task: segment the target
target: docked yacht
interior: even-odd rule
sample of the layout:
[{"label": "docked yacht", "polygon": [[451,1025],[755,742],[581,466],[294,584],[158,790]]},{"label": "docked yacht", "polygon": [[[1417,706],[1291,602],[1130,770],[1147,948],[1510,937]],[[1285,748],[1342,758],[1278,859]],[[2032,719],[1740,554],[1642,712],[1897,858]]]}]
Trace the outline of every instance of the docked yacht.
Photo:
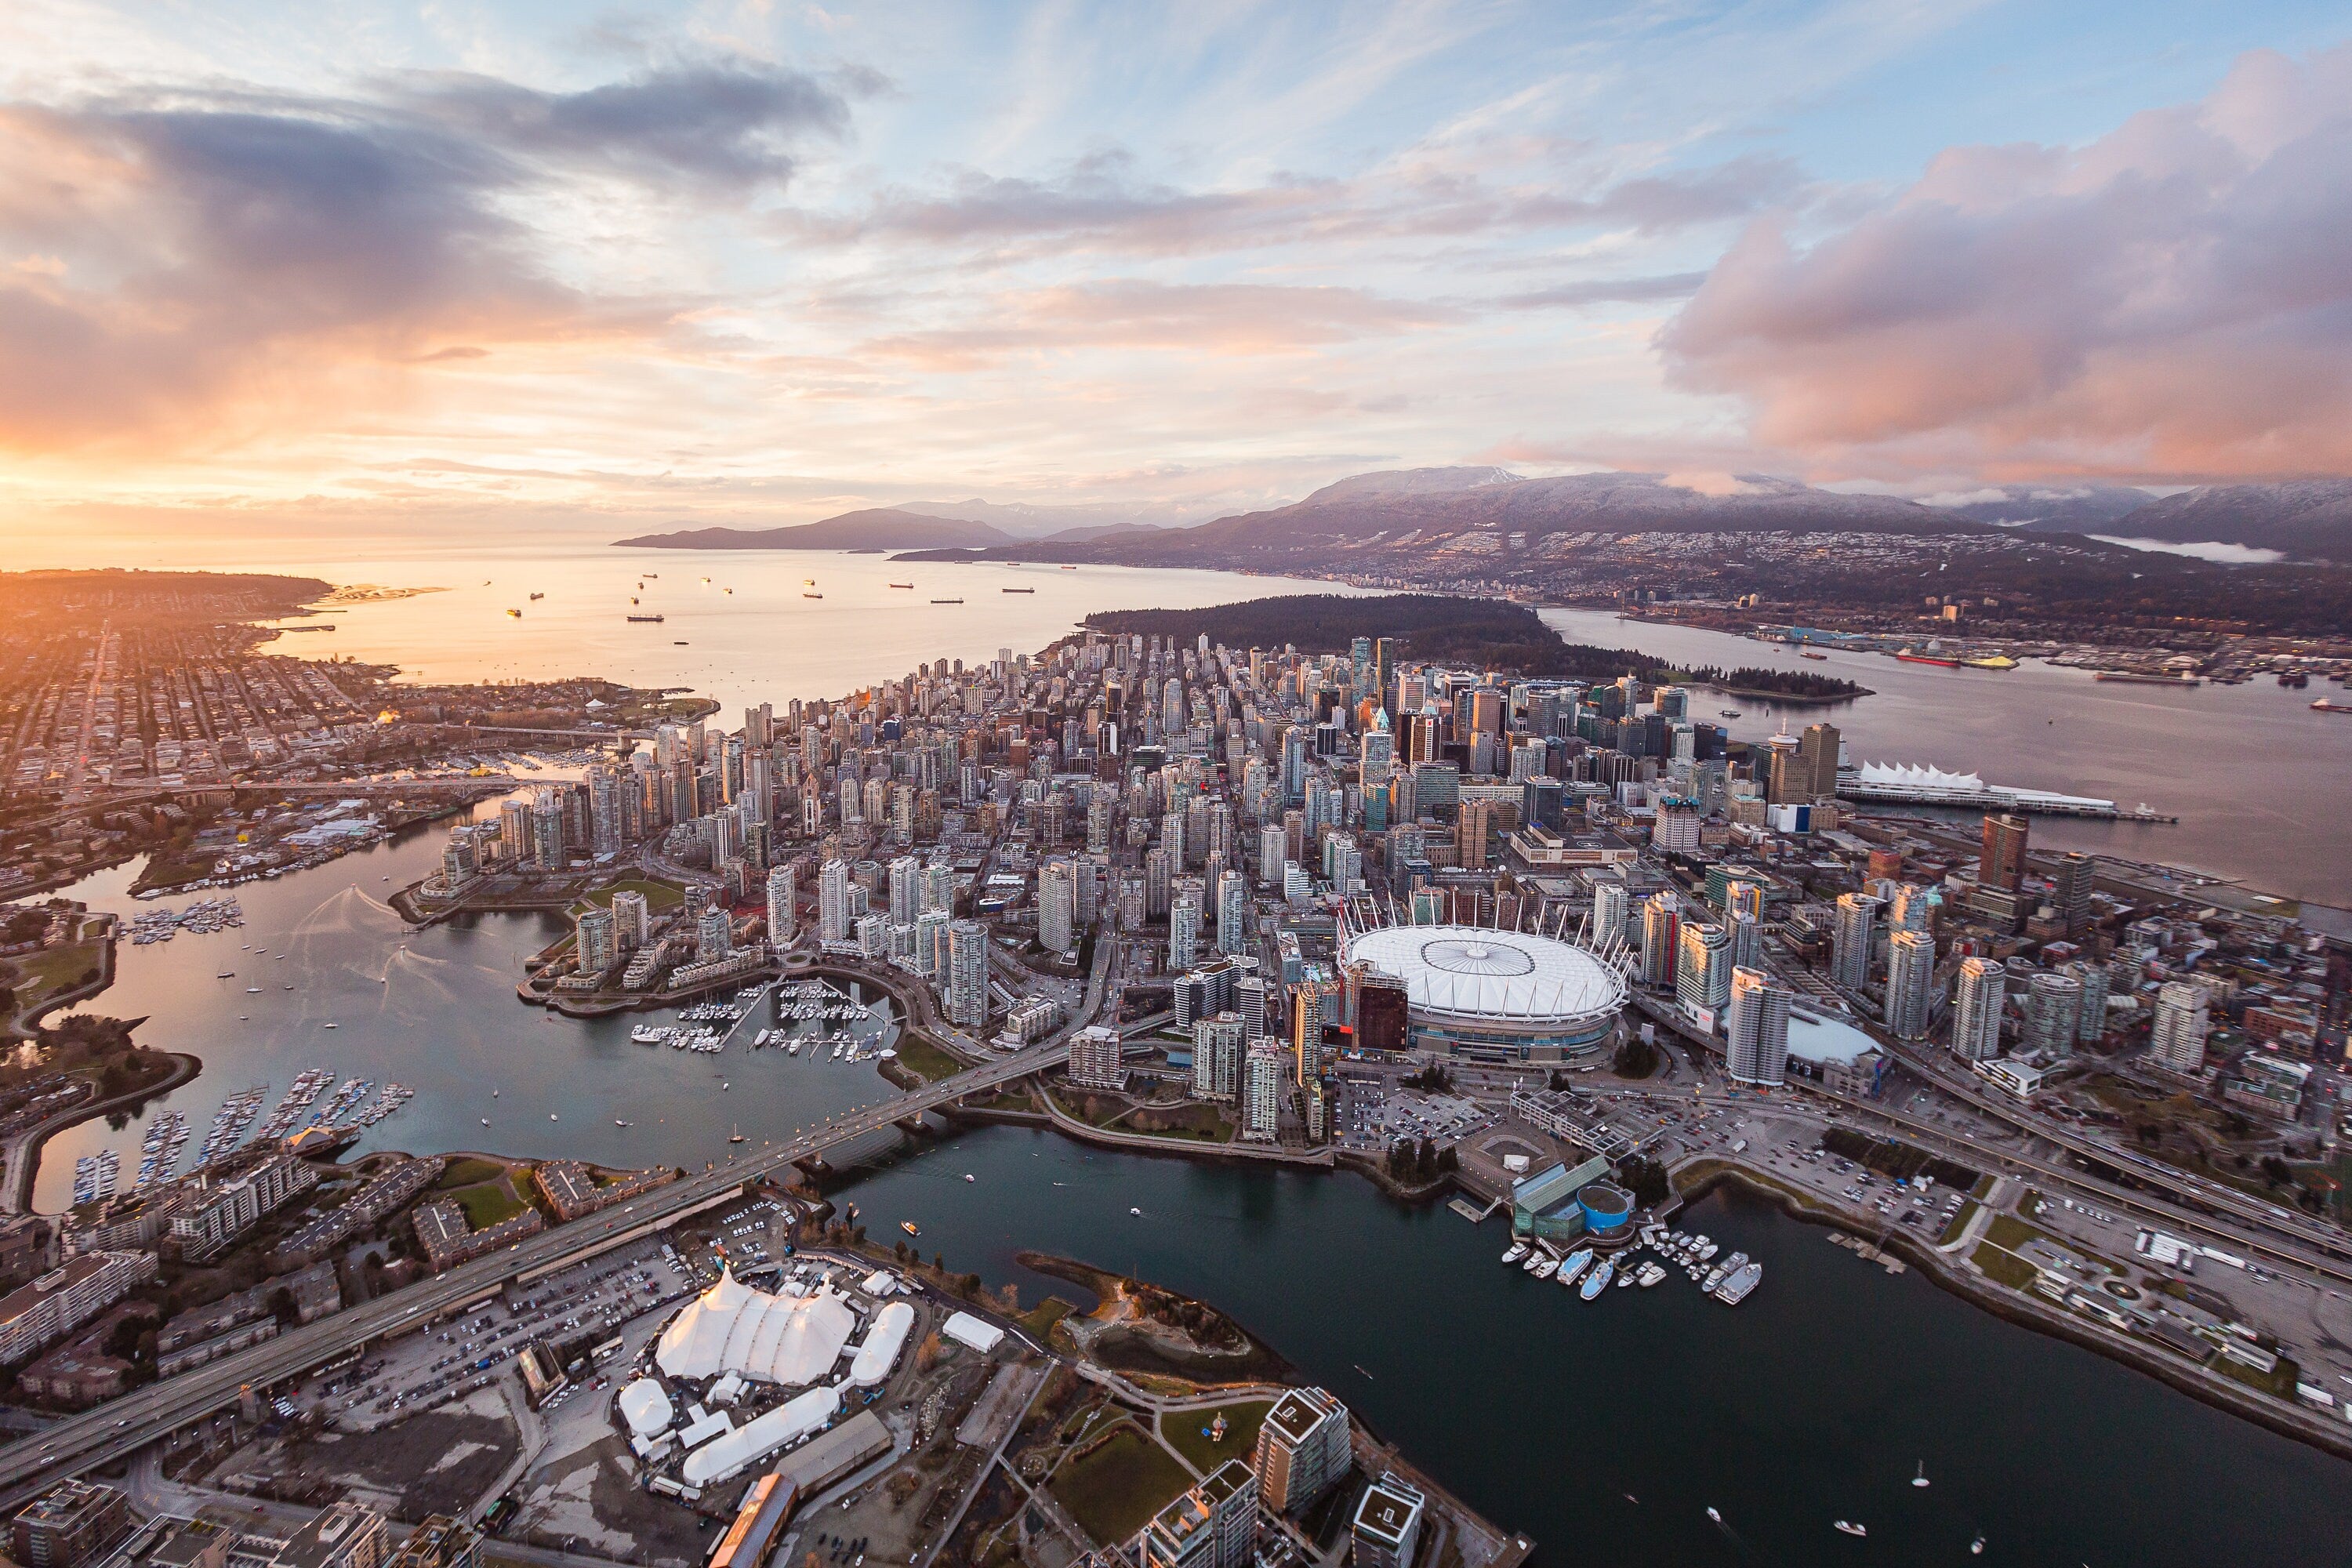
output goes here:
[{"label": "docked yacht", "polygon": [[1518,1264],[1527,1255],[1529,1249],[1528,1244],[1523,1241],[1515,1240],[1500,1259],[1506,1266]]},{"label": "docked yacht", "polygon": [[1572,1286],[1591,1265],[1595,1256],[1593,1249],[1582,1247],[1570,1253],[1559,1267],[1556,1276],[1558,1282],[1564,1287]]},{"label": "docked yacht", "polygon": [[1613,1277],[1615,1267],[1614,1260],[1601,1259],[1585,1280],[1580,1290],[1581,1298],[1588,1302],[1594,1300],[1606,1289]]},{"label": "docked yacht", "polygon": [[1559,1266],[1559,1260],[1546,1254],[1531,1271],[1537,1279],[1546,1279],[1551,1278]]}]

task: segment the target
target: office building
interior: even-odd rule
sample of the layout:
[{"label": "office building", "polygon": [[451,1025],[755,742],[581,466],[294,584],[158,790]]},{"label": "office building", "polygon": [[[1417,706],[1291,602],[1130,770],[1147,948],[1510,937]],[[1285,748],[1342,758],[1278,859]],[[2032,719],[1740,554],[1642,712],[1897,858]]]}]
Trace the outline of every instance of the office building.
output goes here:
[{"label": "office building", "polygon": [[1853,992],[1864,989],[1869,975],[1878,901],[1864,894],[1847,893],[1838,897],[1832,936],[1832,978],[1836,984]]},{"label": "office building", "polygon": [[1293,1516],[1303,1513],[1345,1477],[1350,1465],[1349,1418],[1347,1407],[1321,1387],[1289,1389],[1268,1410],[1260,1427],[1255,1459],[1259,1499],[1268,1511]]},{"label": "office building", "polygon": [[2210,1023],[2210,994],[2205,986],[2190,982],[2170,980],[2158,988],[2152,1028],[2150,1056],[2157,1065],[2171,1071],[2191,1077],[2201,1073]]},{"label": "office building", "polygon": [[1978,881],[1980,888],[1998,889],[2013,893],[2021,889],[2025,870],[2028,839],[2028,821],[2021,815],[1987,814],[1983,820]]},{"label": "office building", "polygon": [[1890,1030],[1905,1039],[1918,1039],[1927,1033],[1933,1012],[1936,955],[1934,939],[1927,932],[1900,929],[1890,934],[1888,970],[1885,998],[1884,1020]]},{"label": "office building", "polygon": [[2079,941],[2092,924],[2092,898],[2096,861],[2094,856],[2079,851],[2069,851],[2063,856],[2053,874],[2052,904],[2055,917],[2063,922],[2068,940]]},{"label": "office building", "polygon": [[1970,956],[1960,963],[1952,1013],[1951,1048],[1955,1055],[1970,1061],[1990,1060],[2000,1054],[2001,1030],[2008,972],[1996,960]]},{"label": "office building", "polygon": [[1726,1023],[1727,1067],[1733,1081],[1743,1084],[1777,1087],[1785,1082],[1789,1026],[1793,994],[1760,969],[1742,966],[1732,969]]},{"label": "office building", "polygon": [[2078,960],[2063,966],[2062,972],[2074,976],[2081,987],[2076,1038],[2079,1044],[2100,1041],[2105,1032],[2108,978],[2105,965]]},{"label": "office building", "polygon": [[1804,730],[1796,750],[1809,799],[1819,801],[1835,798],[1841,746],[1841,732],[1832,725],[1824,722],[1810,725]]}]

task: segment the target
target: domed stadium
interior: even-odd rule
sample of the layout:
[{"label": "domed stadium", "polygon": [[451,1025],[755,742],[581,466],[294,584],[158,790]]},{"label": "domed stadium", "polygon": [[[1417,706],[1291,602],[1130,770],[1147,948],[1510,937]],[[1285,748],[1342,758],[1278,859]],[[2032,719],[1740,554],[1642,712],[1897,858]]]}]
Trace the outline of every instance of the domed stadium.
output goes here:
[{"label": "domed stadium", "polygon": [[1577,943],[1524,931],[1453,925],[1391,925],[1350,932],[1344,956],[1402,981],[1407,995],[1408,1040],[1411,1047],[1466,1059],[1501,1063],[1554,1061],[1598,1051],[1607,1043],[1630,994],[1622,971]]}]

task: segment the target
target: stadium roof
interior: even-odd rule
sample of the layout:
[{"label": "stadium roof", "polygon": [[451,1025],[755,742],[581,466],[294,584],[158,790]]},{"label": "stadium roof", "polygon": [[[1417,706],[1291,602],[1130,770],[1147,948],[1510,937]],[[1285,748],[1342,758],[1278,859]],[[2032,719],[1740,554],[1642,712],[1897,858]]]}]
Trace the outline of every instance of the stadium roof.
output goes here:
[{"label": "stadium roof", "polygon": [[1537,1021],[1575,1019],[1613,1012],[1623,1005],[1629,994],[1622,975],[1592,953],[1572,943],[1528,932],[1455,925],[1398,925],[1360,932],[1349,938],[1347,957],[1370,963],[1404,982],[1412,1007],[1458,1017]]}]

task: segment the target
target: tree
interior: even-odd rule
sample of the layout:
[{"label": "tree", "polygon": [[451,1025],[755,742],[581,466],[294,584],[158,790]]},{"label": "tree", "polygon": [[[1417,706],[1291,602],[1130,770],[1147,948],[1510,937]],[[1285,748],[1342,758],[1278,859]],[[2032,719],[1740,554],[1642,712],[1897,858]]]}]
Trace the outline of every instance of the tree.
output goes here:
[{"label": "tree", "polygon": [[1657,1070],[1661,1058],[1656,1045],[1637,1034],[1629,1034],[1622,1041],[1612,1059],[1612,1069],[1619,1077],[1635,1079],[1647,1079]]}]

